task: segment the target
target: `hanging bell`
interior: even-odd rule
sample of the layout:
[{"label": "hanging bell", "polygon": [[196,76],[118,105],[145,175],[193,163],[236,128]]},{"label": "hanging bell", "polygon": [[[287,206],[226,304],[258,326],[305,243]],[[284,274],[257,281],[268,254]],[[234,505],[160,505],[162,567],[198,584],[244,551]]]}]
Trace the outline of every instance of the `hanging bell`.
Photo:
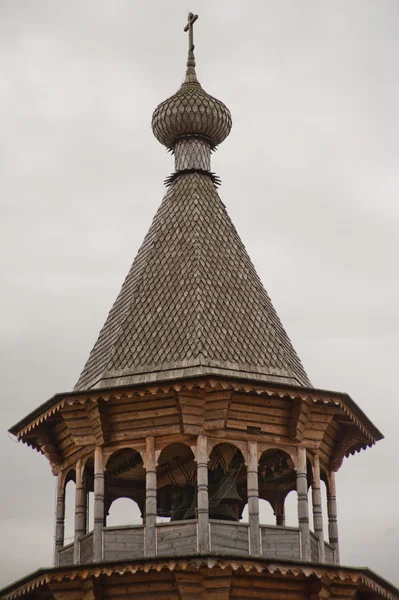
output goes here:
[{"label": "hanging bell", "polygon": [[184,514],[188,507],[189,507],[192,500],[192,489],[189,485],[184,487],[179,489],[178,493],[176,493],[174,499],[172,496],[171,513],[171,521],[176,521],[184,519]]},{"label": "hanging bell", "polygon": [[236,480],[235,473],[228,473],[222,475],[219,480],[215,485],[216,489],[215,493],[210,493],[211,500],[209,501],[213,504],[235,504],[244,502],[239,494],[236,485]]},{"label": "hanging bell", "polygon": [[209,518],[214,519],[232,521],[238,521],[239,519],[232,506],[225,504],[219,504],[210,507],[209,512]]},{"label": "hanging bell", "polygon": [[185,520],[188,519],[192,519],[196,518],[197,514],[197,490],[196,486],[193,486],[192,493],[192,499],[191,504],[184,513],[183,517],[181,517]]}]

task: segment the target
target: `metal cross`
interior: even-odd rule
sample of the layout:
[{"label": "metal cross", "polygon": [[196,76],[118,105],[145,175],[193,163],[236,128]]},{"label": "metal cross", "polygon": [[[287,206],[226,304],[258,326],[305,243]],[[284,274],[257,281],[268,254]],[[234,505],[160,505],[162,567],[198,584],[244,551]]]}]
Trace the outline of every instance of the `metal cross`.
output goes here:
[{"label": "metal cross", "polygon": [[185,27],[184,30],[185,32],[189,31],[189,53],[191,53],[194,51],[193,30],[193,25],[198,18],[198,15],[196,15],[190,12],[188,15],[188,22]]}]

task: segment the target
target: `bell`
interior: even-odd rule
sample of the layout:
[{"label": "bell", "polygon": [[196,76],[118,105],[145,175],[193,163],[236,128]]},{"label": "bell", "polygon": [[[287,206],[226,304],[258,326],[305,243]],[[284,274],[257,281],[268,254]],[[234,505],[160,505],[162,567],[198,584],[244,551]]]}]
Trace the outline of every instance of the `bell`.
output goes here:
[{"label": "bell", "polygon": [[236,483],[236,478],[234,473],[229,474],[227,473],[222,475],[217,482],[214,482],[214,487],[216,487],[216,492],[210,495],[210,504],[233,504],[242,503],[243,501],[237,490]]},{"label": "bell", "polygon": [[192,492],[192,499],[191,504],[184,513],[183,517],[181,517],[185,520],[190,519],[195,519],[197,515],[197,490],[196,486],[194,486]]},{"label": "bell", "polygon": [[209,517],[212,519],[224,520],[233,521],[237,521],[239,520],[237,515],[234,511],[232,507],[226,504],[217,504],[219,505],[210,506],[209,513]]},{"label": "bell", "polygon": [[171,521],[177,521],[185,519],[185,514],[190,507],[192,503],[193,499],[193,490],[192,486],[185,486],[181,491],[179,499],[179,502],[172,506],[171,515]]}]

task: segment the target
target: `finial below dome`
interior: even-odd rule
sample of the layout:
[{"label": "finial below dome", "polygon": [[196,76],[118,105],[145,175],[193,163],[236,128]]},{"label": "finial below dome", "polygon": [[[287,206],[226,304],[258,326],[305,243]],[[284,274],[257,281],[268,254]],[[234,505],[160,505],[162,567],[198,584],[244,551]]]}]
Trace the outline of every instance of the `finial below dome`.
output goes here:
[{"label": "finial below dome", "polygon": [[188,17],[188,21],[184,29],[185,32],[189,31],[189,44],[188,51],[187,68],[186,75],[184,83],[199,83],[196,76],[195,65],[196,67],[194,52],[195,47],[193,37],[193,25],[199,16],[189,12]]}]

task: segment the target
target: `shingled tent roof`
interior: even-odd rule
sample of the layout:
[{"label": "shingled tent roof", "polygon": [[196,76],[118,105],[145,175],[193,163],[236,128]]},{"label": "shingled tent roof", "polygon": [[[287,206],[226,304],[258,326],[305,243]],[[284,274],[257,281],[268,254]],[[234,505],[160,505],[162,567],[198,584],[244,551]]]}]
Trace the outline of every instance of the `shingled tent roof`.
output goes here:
[{"label": "shingled tent roof", "polygon": [[232,121],[230,111],[223,103],[207,93],[198,82],[195,70],[194,45],[190,35],[186,77],[179,90],[155,109],[152,119],[153,132],[159,141],[175,154],[176,173],[169,179],[170,186],[167,192],[77,383],[75,389],[131,384],[163,379],[213,374],[260,379],[295,385],[311,386],[307,376],[216,190],[215,177],[210,171],[210,152],[229,135]]},{"label": "shingled tent roof", "polygon": [[271,380],[297,385],[310,386],[309,380],[214,186],[212,180],[204,173],[183,174],[172,184],[164,198],[80,377],[75,389],[85,389],[93,386],[116,385],[178,376],[217,373]]}]

